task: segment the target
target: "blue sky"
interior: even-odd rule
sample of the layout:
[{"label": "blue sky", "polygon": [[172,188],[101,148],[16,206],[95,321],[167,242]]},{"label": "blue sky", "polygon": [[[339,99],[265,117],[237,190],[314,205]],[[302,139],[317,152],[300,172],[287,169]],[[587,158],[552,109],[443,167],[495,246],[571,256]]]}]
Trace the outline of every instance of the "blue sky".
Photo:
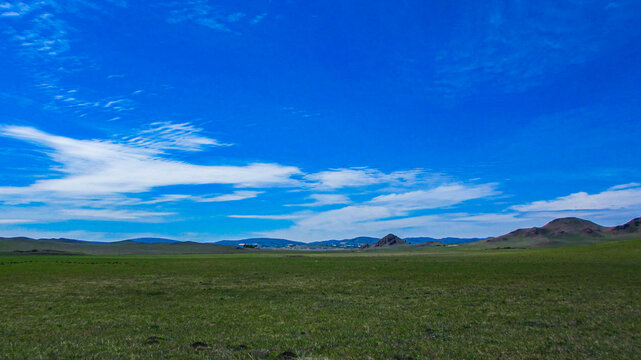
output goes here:
[{"label": "blue sky", "polygon": [[616,225],[641,215],[640,120],[641,110],[641,4],[637,1],[378,1],[309,2],[305,1],[59,1],[49,0],[0,2],[0,236],[67,237],[106,241],[141,236],[160,236],[200,242],[259,236],[282,237],[304,241],[395,233],[400,236],[492,236],[566,216],[580,216],[604,225]]}]

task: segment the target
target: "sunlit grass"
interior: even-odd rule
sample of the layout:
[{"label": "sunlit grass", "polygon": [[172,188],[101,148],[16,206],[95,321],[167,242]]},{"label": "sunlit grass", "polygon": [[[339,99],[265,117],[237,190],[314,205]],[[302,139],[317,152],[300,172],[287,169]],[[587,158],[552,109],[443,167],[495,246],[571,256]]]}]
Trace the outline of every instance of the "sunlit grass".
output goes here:
[{"label": "sunlit grass", "polygon": [[636,358],[641,350],[641,241],[622,241],[587,247],[537,250],[422,251],[402,253],[309,253],[297,258],[284,253],[192,256],[100,257],[14,256],[0,258],[0,358],[211,358],[215,359],[297,357],[406,359],[413,358]]}]

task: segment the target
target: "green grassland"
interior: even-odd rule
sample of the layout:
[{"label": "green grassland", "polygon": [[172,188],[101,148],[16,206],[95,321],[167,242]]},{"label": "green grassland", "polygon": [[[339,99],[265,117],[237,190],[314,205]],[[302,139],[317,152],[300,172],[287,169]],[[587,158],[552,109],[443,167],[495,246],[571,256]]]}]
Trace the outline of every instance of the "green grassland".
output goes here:
[{"label": "green grassland", "polygon": [[577,359],[629,359],[641,357],[641,239],[578,247],[498,250],[425,247],[408,251],[282,253],[274,252],[209,255],[141,256],[0,256],[0,358],[13,359],[59,358],[120,359],[177,358],[181,359],[344,358],[367,359],[431,359],[435,358],[498,359],[548,358]]}]

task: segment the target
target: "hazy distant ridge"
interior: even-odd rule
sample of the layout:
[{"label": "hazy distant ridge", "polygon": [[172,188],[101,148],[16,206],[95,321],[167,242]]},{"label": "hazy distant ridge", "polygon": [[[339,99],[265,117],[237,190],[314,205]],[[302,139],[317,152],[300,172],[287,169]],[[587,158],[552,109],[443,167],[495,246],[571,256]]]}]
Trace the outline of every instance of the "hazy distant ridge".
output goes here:
[{"label": "hazy distant ridge", "polygon": [[[0,238],[0,252],[8,253],[25,252],[56,254],[66,253],[71,254],[113,255],[136,254],[203,254],[234,253],[258,250],[241,248],[243,244],[256,245],[260,248],[309,250],[352,249],[376,244],[380,239],[369,237],[358,237],[350,239],[321,241],[309,243],[275,238],[253,238],[238,240],[225,240],[214,243],[204,243],[158,238],[137,238],[114,242],[95,242],[61,238],[39,240],[23,237]],[[585,245],[614,240],[641,237],[641,218],[636,218],[622,225],[611,227],[604,227],[589,221],[577,218],[560,218],[552,221],[543,226],[515,230],[507,234],[493,238],[485,239],[447,238],[439,239],[424,237],[398,239],[410,245],[429,244],[470,244],[468,246],[487,246],[503,248],[516,248]]]}]

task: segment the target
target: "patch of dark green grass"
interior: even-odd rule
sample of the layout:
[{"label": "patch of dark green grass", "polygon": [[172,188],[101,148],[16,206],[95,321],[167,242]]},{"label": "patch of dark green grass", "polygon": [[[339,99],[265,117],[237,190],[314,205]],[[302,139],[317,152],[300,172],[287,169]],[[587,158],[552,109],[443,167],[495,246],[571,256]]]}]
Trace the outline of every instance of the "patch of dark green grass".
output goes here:
[{"label": "patch of dark green grass", "polygon": [[638,358],[641,350],[641,241],[625,241],[585,247],[536,250],[468,250],[446,249],[404,252],[338,253],[305,253],[303,258],[274,253],[233,255],[117,257],[9,256],[0,258],[0,358],[84,358],[99,359],[132,358],[231,359],[348,358],[367,359],[498,358],[509,359],[534,358]]}]

